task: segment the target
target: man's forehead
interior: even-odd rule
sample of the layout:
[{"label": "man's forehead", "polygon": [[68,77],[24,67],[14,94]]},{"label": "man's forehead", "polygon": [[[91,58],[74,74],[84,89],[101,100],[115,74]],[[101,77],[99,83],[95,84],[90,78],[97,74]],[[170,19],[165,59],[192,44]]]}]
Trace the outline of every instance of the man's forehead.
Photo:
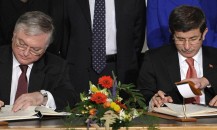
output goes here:
[{"label": "man's forehead", "polygon": [[176,30],[174,34],[177,36],[175,37],[183,37],[187,38],[197,36],[201,34],[200,30],[198,29],[194,29],[186,32],[177,31]]}]

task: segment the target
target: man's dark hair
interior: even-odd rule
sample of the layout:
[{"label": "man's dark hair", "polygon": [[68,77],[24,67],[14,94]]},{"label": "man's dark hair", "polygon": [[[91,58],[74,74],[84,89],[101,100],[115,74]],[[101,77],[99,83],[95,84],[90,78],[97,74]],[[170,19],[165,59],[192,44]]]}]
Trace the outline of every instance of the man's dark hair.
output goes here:
[{"label": "man's dark hair", "polygon": [[172,34],[176,33],[174,32],[176,31],[181,32],[185,32],[190,31],[190,30],[199,28],[201,33],[203,33],[205,31],[206,27],[206,20],[205,15],[201,9],[197,7],[191,6],[182,5],[174,9],[171,13],[169,17],[169,27]]}]

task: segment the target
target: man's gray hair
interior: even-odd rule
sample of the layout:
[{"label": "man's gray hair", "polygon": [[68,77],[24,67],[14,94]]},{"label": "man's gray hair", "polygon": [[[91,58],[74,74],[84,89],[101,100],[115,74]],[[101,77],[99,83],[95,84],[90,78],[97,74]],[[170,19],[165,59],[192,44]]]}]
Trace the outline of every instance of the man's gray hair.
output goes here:
[{"label": "man's gray hair", "polygon": [[28,35],[36,35],[44,33],[49,34],[49,37],[47,45],[48,47],[51,42],[52,42],[53,38],[54,27],[53,22],[51,17],[42,12],[38,11],[30,11],[32,12],[27,12],[24,14],[20,16],[15,25],[14,33],[15,32],[20,30],[24,30],[24,32]]}]

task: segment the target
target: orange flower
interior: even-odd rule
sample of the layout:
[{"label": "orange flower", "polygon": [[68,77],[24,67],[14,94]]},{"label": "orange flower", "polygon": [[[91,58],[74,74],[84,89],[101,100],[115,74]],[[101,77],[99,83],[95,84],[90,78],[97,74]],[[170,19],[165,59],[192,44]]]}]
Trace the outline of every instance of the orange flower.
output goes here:
[{"label": "orange flower", "polygon": [[104,103],[106,102],[107,96],[104,94],[100,92],[97,92],[91,95],[91,99],[89,100],[96,102],[97,104]]},{"label": "orange flower", "polygon": [[110,101],[109,103],[108,101],[104,103],[103,106],[105,108],[106,108],[110,107],[111,103],[110,105]]},{"label": "orange flower", "polygon": [[93,108],[89,110],[89,114],[91,115],[95,115],[97,110],[98,109]]},{"label": "orange flower", "polygon": [[113,79],[109,76],[101,76],[103,77],[99,78],[99,84],[103,86],[101,87],[107,88],[111,88],[113,84]]}]

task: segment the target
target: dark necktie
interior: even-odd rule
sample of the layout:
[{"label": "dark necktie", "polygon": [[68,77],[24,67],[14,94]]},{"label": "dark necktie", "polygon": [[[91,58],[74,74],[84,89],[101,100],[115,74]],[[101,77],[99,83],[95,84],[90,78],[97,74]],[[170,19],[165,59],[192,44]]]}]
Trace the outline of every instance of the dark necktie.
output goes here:
[{"label": "dark necktie", "polygon": [[106,31],[105,22],[105,0],[95,0],[94,18],[93,21],[93,29],[92,34],[93,32],[92,39],[92,66],[94,70],[98,73],[101,73],[105,67],[106,65],[106,43],[105,45],[106,38],[105,29]]},{"label": "dark necktie", "polygon": [[28,68],[28,66],[26,65],[19,65],[20,68],[22,72],[18,80],[17,92],[16,93],[15,100],[21,95],[25,93],[27,93],[27,86],[28,86],[26,73]]},{"label": "dark necktie", "polygon": [[[194,66],[194,59],[192,58],[187,58],[186,61],[189,66],[188,70],[187,71],[186,78],[197,78],[197,74],[195,69]],[[200,103],[200,98],[198,95],[197,97],[191,98],[189,98],[185,99],[185,103]]]}]

